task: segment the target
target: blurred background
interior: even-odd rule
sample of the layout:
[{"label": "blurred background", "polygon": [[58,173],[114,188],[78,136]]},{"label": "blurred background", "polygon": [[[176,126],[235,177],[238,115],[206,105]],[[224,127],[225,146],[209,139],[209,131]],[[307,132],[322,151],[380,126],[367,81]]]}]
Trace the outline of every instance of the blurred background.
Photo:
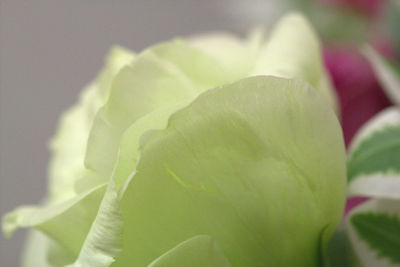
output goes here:
[{"label": "blurred background", "polygon": [[[359,52],[359,46],[368,42],[389,59],[395,60],[399,55],[399,40],[393,39],[400,17],[390,6],[390,1],[370,0],[250,0],[245,1],[223,0],[197,1],[193,0],[99,1],[92,0],[46,1],[42,0],[28,1],[0,0],[0,195],[0,216],[22,204],[37,204],[46,194],[48,152],[47,144],[54,132],[61,113],[75,102],[81,89],[91,81],[102,66],[104,57],[111,46],[117,44],[138,52],[151,44],[178,36],[182,36],[211,31],[228,31],[243,35],[255,26],[268,28],[280,15],[289,10],[299,10],[306,14],[317,28],[324,42],[324,58],[338,92],[342,110],[342,121],[347,144],[357,128],[376,112],[391,104],[382,92],[369,66]],[[17,266],[23,245],[24,231],[18,231],[9,241],[0,235],[0,266]]]}]

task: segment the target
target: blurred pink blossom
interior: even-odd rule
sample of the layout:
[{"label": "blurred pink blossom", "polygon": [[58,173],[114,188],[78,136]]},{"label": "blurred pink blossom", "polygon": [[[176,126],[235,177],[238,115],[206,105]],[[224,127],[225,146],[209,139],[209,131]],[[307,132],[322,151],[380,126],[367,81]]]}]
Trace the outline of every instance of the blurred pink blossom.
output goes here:
[{"label": "blurred pink blossom", "polygon": [[375,76],[371,67],[366,59],[361,55],[357,49],[343,45],[339,45],[325,47],[324,52],[324,56],[325,64],[330,74],[338,95],[341,109],[341,119],[346,147],[351,139],[359,128],[369,119],[378,112],[391,104],[381,88]]},{"label": "blurred pink blossom", "polygon": [[374,16],[378,15],[381,11],[386,1],[384,0],[319,0],[319,2],[320,2],[334,6],[353,9],[354,10],[358,12],[363,13],[369,16]]},{"label": "blurred pink blossom", "polygon": [[[363,124],[377,113],[391,104],[381,88],[369,63],[360,53],[358,48],[354,48],[348,45],[335,45],[324,47],[324,58],[325,64],[331,76],[332,80],[337,92],[341,109],[341,120],[346,147],[348,146],[352,138],[357,131]],[[372,42],[376,49],[382,54],[389,58],[393,58],[394,53],[390,43],[383,38],[376,38]],[[346,204],[345,214],[347,214],[350,210],[368,199],[363,197],[349,198]]]}]

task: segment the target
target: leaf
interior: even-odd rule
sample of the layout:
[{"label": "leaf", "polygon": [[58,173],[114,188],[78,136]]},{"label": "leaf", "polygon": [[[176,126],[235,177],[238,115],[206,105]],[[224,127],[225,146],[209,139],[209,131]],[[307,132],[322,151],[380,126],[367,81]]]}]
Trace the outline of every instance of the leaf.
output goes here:
[{"label": "leaf", "polygon": [[400,262],[400,204],[399,200],[371,200],[361,205],[351,212],[347,220],[347,227],[352,247],[362,266],[372,266],[376,267],[383,266],[397,266]]},{"label": "leaf", "polygon": [[351,218],[351,222],[360,237],[368,243],[370,247],[378,251],[378,257],[388,257],[395,263],[400,263],[400,221],[398,217],[384,213],[378,213],[366,212],[353,215]]},{"label": "leaf", "polygon": [[201,234],[212,236],[233,266],[276,265],[289,266],[316,266],[319,259],[319,240],[328,241],[342,215],[345,195],[345,152],[340,127],[335,114],[319,93],[302,81],[260,76],[245,79],[207,92],[201,95],[189,106],[173,114],[170,118],[166,129],[151,132],[142,138],[139,161],[135,172],[122,191],[121,208],[125,224],[123,251],[114,266],[146,266],[166,251],[191,237]]},{"label": "leaf", "polygon": [[400,198],[400,110],[396,106],[383,111],[377,115],[364,126],[359,131],[351,144],[348,162],[348,169],[349,191],[350,195],[358,195],[397,198]]},{"label": "leaf", "polygon": [[214,240],[210,237],[205,235],[196,236],[185,241],[165,253],[150,264],[149,267],[168,267],[172,266],[187,267],[231,267],[229,262]]},{"label": "leaf", "polygon": [[349,242],[347,234],[345,230],[344,225],[341,224],[333,235],[329,242],[328,242],[326,254],[326,261],[324,266],[335,267],[347,267],[352,266],[347,263],[348,258],[348,242]]},{"label": "leaf", "polygon": [[391,63],[378,54],[374,49],[369,46],[365,46],[363,49],[364,54],[371,64],[385,92],[391,101],[396,105],[400,105],[400,65]]},{"label": "leaf", "polygon": [[390,0],[388,4],[386,4],[384,12],[385,16],[384,21],[384,26],[393,47],[397,56],[398,59],[400,55],[400,37],[398,33],[398,25],[400,25],[400,2],[396,0]]}]

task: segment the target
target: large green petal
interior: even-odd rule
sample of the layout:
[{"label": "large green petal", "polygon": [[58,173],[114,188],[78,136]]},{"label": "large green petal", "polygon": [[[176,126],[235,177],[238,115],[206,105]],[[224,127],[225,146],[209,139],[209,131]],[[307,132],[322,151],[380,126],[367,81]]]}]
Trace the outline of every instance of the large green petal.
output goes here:
[{"label": "large green petal", "polygon": [[260,55],[254,70],[252,74],[259,75],[272,75],[287,78],[300,78],[308,82],[321,93],[322,93],[336,111],[338,109],[336,101],[336,97],[332,86],[324,68],[322,58],[321,45],[317,35],[307,20],[301,15],[297,13],[293,13],[285,16],[280,20],[271,33],[265,45],[261,49]]},{"label": "large green petal", "polygon": [[49,174],[50,180],[49,184],[50,198],[50,202],[61,202],[69,199],[75,196],[74,187],[74,183],[85,174],[84,159],[87,141],[94,117],[98,110],[106,101],[108,97],[110,84],[112,79],[121,68],[132,61],[134,56],[131,52],[119,47],[115,47],[110,52],[107,58],[105,66],[96,80],[82,92],[78,103],[76,104],[63,114],[56,133],[51,142],[51,151],[52,155],[49,167]]},{"label": "large green petal", "polygon": [[186,267],[231,267],[229,262],[214,240],[210,237],[205,235],[201,235],[189,239],[183,242],[165,253],[150,264],[149,267],[169,267],[173,266]]},{"label": "large green petal", "polygon": [[172,247],[195,235],[206,234],[214,238],[233,266],[314,266],[318,264],[320,251],[327,239],[333,232],[341,217],[345,196],[345,152],[340,127],[335,115],[319,93],[301,81],[259,76],[247,79],[204,93],[188,107],[174,114],[170,119],[166,129],[147,134],[143,141],[139,162],[135,173],[124,191],[121,206],[125,222],[124,249],[115,266],[144,266]]}]

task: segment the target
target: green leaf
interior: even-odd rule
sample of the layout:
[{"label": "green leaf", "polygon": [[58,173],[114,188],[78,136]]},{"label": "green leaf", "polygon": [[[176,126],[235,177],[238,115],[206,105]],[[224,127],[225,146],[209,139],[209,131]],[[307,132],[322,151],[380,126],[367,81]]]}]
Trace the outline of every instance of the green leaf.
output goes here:
[{"label": "green leaf", "polygon": [[397,216],[384,213],[379,213],[365,212],[353,215],[350,220],[353,226],[361,238],[367,242],[370,247],[377,251],[379,257],[388,257],[395,263],[400,263],[400,221]]},{"label": "green leaf", "polygon": [[371,64],[385,92],[392,102],[397,105],[400,105],[400,65],[398,64],[392,63],[388,61],[378,54],[374,49],[369,46],[365,46],[363,50],[364,54]]},{"label": "green leaf", "polygon": [[393,170],[396,174],[400,172],[400,123],[399,125],[391,126],[377,131],[361,144],[357,150],[355,150],[349,163],[349,180],[354,179],[355,176],[360,173],[367,174],[379,171]]},{"label": "green leaf", "polygon": [[334,230],[341,217],[345,195],[345,152],[340,126],[335,115],[321,95],[302,81],[260,76],[250,78],[206,92],[200,96],[190,105],[171,116],[166,129],[148,133],[142,140],[140,158],[135,172],[124,188],[121,206],[125,224],[123,251],[115,266],[146,266],[166,251],[191,237],[201,234],[212,236],[233,266],[279,265],[286,266],[317,266],[319,259],[319,252]]},{"label": "green leaf", "polygon": [[397,266],[400,262],[400,258],[399,254],[400,248],[400,204],[399,200],[381,199],[383,200],[371,200],[359,206],[351,212],[347,220],[347,227],[352,247],[362,266]]},{"label": "green leaf", "polygon": [[359,195],[385,197],[400,198],[400,110],[396,106],[383,111],[377,115],[364,126],[357,134],[350,147],[350,152],[348,162],[348,169],[349,191],[350,195]]},{"label": "green leaf", "polygon": [[167,252],[158,258],[149,265],[149,267],[168,267],[172,266],[187,267],[231,267],[229,262],[214,240],[210,237],[205,235],[201,235],[189,239],[183,242]]},{"label": "green leaf", "polygon": [[326,254],[326,261],[324,266],[333,267],[348,267],[350,266],[347,261],[349,256],[348,245],[349,239],[348,241],[348,236],[345,230],[344,225],[341,224],[333,235],[329,242],[328,242]]},{"label": "green leaf", "polygon": [[385,16],[384,17],[384,25],[389,38],[395,50],[397,58],[400,58],[400,36],[398,33],[398,25],[400,25],[400,2],[396,0],[390,0],[387,2],[389,2],[386,6],[384,12]]},{"label": "green leaf", "polygon": [[306,0],[289,0],[291,8],[302,12],[310,20],[322,39],[328,43],[346,43],[357,44],[365,41],[368,37],[368,20],[371,19],[358,10],[343,5],[338,2],[332,4],[321,4],[314,1]]}]

